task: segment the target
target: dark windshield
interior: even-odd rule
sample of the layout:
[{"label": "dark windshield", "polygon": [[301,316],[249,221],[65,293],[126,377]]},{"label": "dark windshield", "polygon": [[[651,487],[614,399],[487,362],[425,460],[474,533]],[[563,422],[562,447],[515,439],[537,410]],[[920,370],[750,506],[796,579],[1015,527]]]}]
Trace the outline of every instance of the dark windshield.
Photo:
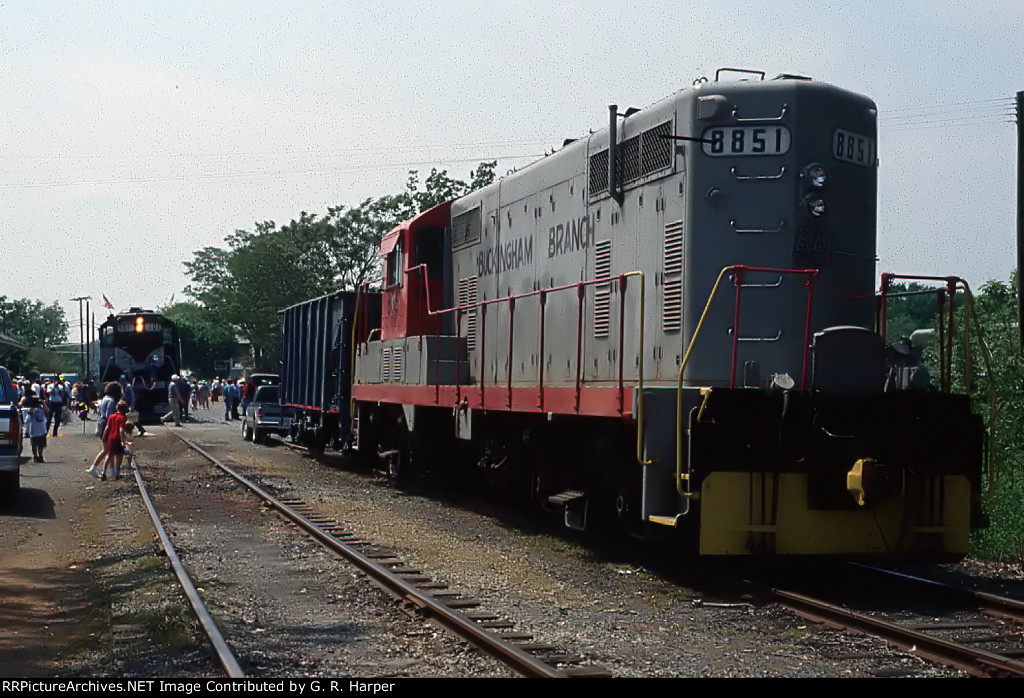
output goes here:
[{"label": "dark windshield", "polygon": [[279,402],[279,386],[263,386],[258,388],[254,399],[258,402]]}]

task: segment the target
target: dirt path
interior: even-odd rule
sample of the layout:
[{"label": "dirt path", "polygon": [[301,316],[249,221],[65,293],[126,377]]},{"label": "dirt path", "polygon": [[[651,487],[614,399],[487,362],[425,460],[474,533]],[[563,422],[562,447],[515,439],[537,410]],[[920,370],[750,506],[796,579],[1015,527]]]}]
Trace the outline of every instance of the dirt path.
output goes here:
[{"label": "dirt path", "polygon": [[64,653],[88,640],[87,610],[91,581],[87,566],[81,564],[84,547],[83,534],[101,524],[102,510],[96,485],[105,485],[86,476],[83,472],[85,461],[96,453],[97,439],[82,434],[81,422],[67,426],[59,438],[50,437],[43,464],[32,463],[29,457],[23,465],[21,498],[14,509],[0,510],[0,658],[4,676],[44,677],[53,675]]},{"label": "dirt path", "polygon": [[[95,422],[74,422],[57,438],[50,437],[44,464],[23,463],[21,496],[16,508],[0,510],[0,675],[7,677],[201,676],[217,674],[194,622],[187,611],[140,502],[130,473],[120,481],[98,481],[84,472],[100,446],[93,433]],[[137,453],[155,461],[162,459],[170,434],[158,433],[135,441]]]}]

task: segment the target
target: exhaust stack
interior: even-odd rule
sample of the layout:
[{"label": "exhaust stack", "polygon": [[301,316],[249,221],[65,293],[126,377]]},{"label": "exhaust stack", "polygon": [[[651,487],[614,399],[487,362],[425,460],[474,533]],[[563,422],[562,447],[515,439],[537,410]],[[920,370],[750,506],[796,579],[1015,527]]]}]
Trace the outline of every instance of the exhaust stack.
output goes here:
[{"label": "exhaust stack", "polygon": [[608,137],[609,141],[608,170],[608,188],[611,198],[621,205],[622,201],[622,197],[617,179],[617,120],[618,116],[617,109],[617,105],[613,104],[608,106],[609,112],[609,122]]}]

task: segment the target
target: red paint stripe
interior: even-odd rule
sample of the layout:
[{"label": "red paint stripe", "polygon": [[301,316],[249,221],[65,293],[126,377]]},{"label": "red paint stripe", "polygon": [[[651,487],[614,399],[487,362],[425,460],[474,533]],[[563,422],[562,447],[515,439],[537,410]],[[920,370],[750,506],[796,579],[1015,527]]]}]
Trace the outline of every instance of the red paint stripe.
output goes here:
[{"label": "red paint stripe", "polygon": [[340,414],[340,411],[337,409],[325,409],[318,407],[298,404],[290,403],[286,403],[282,406],[303,409],[307,409],[313,411],[322,412],[326,412],[330,414]]},{"label": "red paint stripe", "polygon": [[297,404],[289,403],[285,403],[284,406],[310,410],[315,411],[323,411],[322,408],[312,406]]},{"label": "red paint stripe", "polygon": [[[467,400],[470,408],[501,412],[540,413],[610,417],[626,417],[632,419],[631,411],[621,414],[619,407],[619,388],[582,388],[579,392],[579,410],[575,409],[577,393],[575,386],[561,387],[544,387],[543,402],[537,387],[513,387],[511,393],[511,407],[508,403],[508,391],[492,388],[484,392],[479,385],[443,385],[439,387],[432,385],[418,386],[391,384],[358,384],[352,387],[354,398],[361,401],[452,407],[458,404],[459,394]],[[632,404],[634,388],[626,387],[623,399],[627,408]]]}]

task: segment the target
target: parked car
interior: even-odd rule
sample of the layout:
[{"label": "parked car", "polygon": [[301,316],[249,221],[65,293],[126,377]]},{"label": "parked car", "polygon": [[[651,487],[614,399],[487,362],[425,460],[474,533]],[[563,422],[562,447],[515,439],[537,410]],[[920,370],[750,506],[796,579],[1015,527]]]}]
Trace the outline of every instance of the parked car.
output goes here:
[{"label": "parked car", "polygon": [[20,489],[20,468],[23,443],[21,414],[18,405],[19,398],[6,368],[0,366],[0,505],[11,505],[16,503]]},{"label": "parked car", "polygon": [[255,443],[262,443],[268,433],[288,434],[291,426],[291,414],[289,409],[280,404],[280,385],[262,385],[257,388],[253,401],[247,406],[242,421],[242,435],[244,440],[251,440]]}]

